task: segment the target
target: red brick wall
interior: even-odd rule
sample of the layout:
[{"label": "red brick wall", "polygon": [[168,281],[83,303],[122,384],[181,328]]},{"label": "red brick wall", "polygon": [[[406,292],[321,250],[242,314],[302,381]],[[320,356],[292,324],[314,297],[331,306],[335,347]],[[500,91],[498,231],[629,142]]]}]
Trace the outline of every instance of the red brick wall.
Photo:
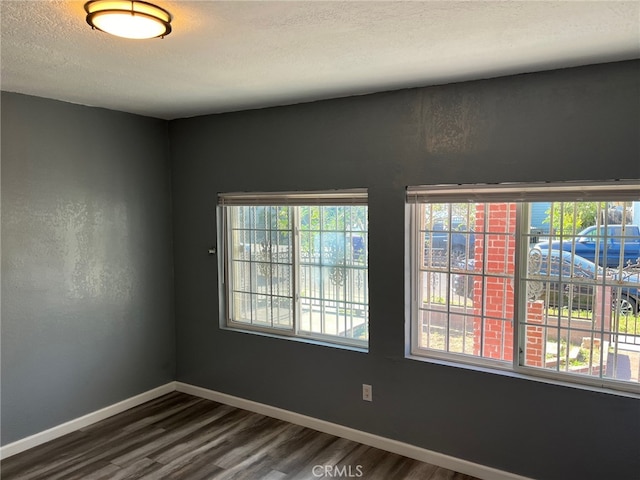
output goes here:
[{"label": "red brick wall", "polygon": [[[484,315],[484,322],[480,316],[474,317],[474,354],[490,358],[505,360],[513,360],[513,313],[514,295],[512,282],[508,279],[493,277],[486,277],[484,286],[481,285],[482,277],[476,277],[474,288],[475,315]],[[475,253],[476,269],[480,270],[484,266],[486,274],[513,274],[514,268],[515,237],[506,234],[515,234],[515,223],[516,205],[504,203],[476,204],[476,232]],[[481,299],[484,291],[484,305]],[[485,346],[481,352],[482,342]],[[485,254],[485,244],[487,249]]]},{"label": "red brick wall", "polygon": [[[507,361],[513,361],[513,343],[514,299],[513,282],[509,279],[494,277],[485,277],[485,286],[482,285],[482,277],[476,276],[474,284],[474,350],[474,355]],[[480,271],[485,266],[485,274],[514,274],[515,232],[516,205],[506,203],[476,204],[475,268]],[[545,367],[544,343],[547,339],[544,326],[544,301],[527,302],[527,323],[525,335],[525,366]],[[599,331],[602,325],[607,332],[611,326],[611,308],[599,308],[603,300],[606,306],[611,304],[611,289],[606,287],[604,294],[598,287],[594,309],[595,332]]]},{"label": "red brick wall", "polygon": [[[542,326],[539,327],[527,324],[525,336],[526,336],[525,349],[526,353],[525,358],[525,365],[536,367],[545,367],[544,349],[545,333]],[[544,320],[544,302],[540,300],[533,302],[527,302],[527,321],[529,324],[533,323],[542,324]]]}]

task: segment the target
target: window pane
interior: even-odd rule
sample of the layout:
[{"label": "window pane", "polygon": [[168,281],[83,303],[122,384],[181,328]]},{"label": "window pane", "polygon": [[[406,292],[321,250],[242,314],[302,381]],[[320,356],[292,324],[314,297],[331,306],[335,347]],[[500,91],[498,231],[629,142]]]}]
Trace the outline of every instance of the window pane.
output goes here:
[{"label": "window pane", "polygon": [[228,207],[231,229],[230,263],[229,268],[231,289],[229,293],[229,312],[231,321],[269,328],[293,328],[292,299],[293,293],[291,268],[292,264],[292,232],[290,207],[250,206],[239,207]]},{"label": "window pane", "polygon": [[525,318],[522,323],[526,338],[523,365],[569,374],[638,383],[640,368],[640,323],[638,313],[640,294],[640,270],[637,265],[640,254],[640,235],[633,221],[634,202],[541,202],[531,204],[531,227],[527,268],[523,275],[523,284],[528,300]]},{"label": "window pane", "polygon": [[321,207],[301,207],[300,295],[301,313],[299,330],[305,334],[322,336],[326,335],[366,341],[368,337],[368,309],[367,206],[323,206]]},{"label": "window pane", "polygon": [[515,258],[516,203],[470,203],[430,203],[417,206],[418,224],[416,243],[420,258],[416,288],[419,300],[417,334],[414,353],[429,354],[429,351],[467,355],[503,362],[511,361],[513,353],[513,334],[514,302],[513,281]]},{"label": "window pane", "polygon": [[[595,384],[620,388],[621,381],[638,385],[640,373],[640,203],[637,187],[612,185],[610,202],[601,186],[575,190],[575,197],[594,199],[590,201],[573,201],[573,190],[549,188],[549,194],[568,201],[509,202],[501,189],[484,189],[485,199],[496,198],[496,202],[458,201],[484,194],[482,190],[468,189],[416,187],[408,197],[414,216],[412,293],[413,297],[412,354],[458,359],[472,363],[501,362],[504,366],[513,363],[554,374],[559,378],[596,379]],[[531,195],[543,200],[547,193],[534,189],[514,194],[519,198]],[[440,198],[456,199],[450,203],[437,201],[439,191]],[[521,354],[515,359],[514,344]],[[625,197],[637,195],[625,202]]]},{"label": "window pane", "polygon": [[367,207],[358,205],[319,205],[311,206],[227,206],[228,238],[231,242],[227,249],[227,270],[229,278],[228,302],[229,322],[269,330],[285,329],[291,333],[324,340],[363,345],[368,339],[368,288]]}]

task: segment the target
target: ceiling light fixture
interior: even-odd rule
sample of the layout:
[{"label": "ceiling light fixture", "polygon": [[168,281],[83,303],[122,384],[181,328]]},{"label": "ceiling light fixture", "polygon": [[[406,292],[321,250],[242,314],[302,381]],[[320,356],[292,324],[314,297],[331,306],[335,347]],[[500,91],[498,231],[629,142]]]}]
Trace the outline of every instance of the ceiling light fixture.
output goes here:
[{"label": "ceiling light fixture", "polygon": [[87,13],[86,21],[91,27],[116,36],[133,39],[146,39],[166,36],[172,31],[170,23],[172,19],[171,14],[162,8],[144,1],[132,0],[93,0],[85,3],[84,8]]}]

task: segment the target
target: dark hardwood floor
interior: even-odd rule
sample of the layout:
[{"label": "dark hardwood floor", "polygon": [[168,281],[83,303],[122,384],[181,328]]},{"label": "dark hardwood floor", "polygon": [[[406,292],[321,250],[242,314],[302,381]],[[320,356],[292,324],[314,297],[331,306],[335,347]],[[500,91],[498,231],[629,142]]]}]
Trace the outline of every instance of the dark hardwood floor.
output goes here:
[{"label": "dark hardwood floor", "polygon": [[279,420],[181,393],[174,392],[82,429],[6,459],[0,463],[0,477],[4,480],[81,480],[168,479],[195,480],[246,479],[281,480],[327,478],[352,478],[390,480],[475,480],[468,476]]}]

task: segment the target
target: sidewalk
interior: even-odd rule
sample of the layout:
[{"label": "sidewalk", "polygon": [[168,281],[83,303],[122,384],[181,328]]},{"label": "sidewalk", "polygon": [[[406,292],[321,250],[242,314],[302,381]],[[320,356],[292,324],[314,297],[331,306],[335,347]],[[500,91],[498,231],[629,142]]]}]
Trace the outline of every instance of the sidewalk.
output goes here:
[{"label": "sidewalk", "polygon": [[628,381],[633,381],[638,382],[640,375],[640,346],[636,345],[618,343],[617,356],[613,353],[608,353],[607,364],[607,371],[604,377]]}]

